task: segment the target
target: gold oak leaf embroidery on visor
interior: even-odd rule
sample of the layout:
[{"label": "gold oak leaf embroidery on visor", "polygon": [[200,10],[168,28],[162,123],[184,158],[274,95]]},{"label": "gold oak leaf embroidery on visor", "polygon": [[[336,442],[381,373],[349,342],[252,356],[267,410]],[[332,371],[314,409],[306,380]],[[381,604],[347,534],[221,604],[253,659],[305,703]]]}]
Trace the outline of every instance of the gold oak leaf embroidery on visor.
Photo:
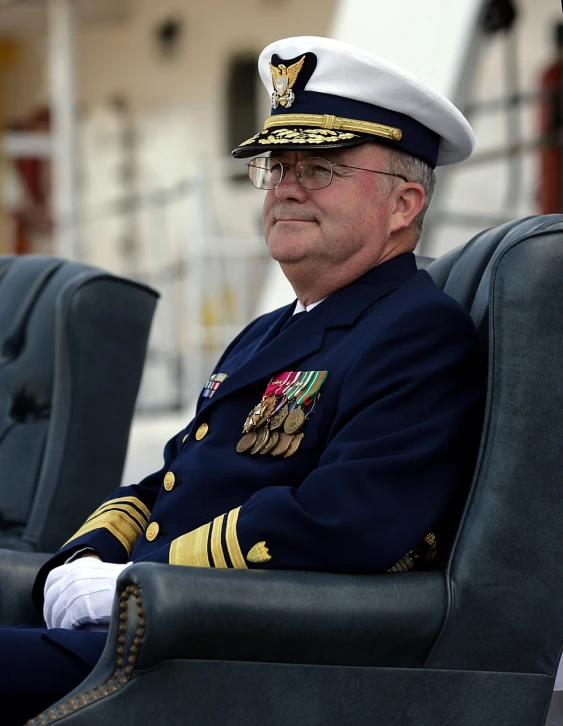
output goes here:
[{"label": "gold oak leaf embroidery on visor", "polygon": [[276,145],[287,144],[300,144],[309,143],[313,144],[324,143],[334,143],[359,137],[357,134],[316,129],[277,129],[269,131],[267,136],[263,136],[264,132],[258,134],[240,144],[241,147],[256,143],[261,145],[272,144]]},{"label": "gold oak leaf embroidery on visor", "polygon": [[137,539],[142,535],[150,516],[150,511],[142,501],[135,497],[122,497],[104,503],[92,514],[80,528],[63,546],[65,546],[83,535],[98,529],[106,529],[119,541],[130,555]]},{"label": "gold oak leaf embroidery on visor", "polygon": [[304,129],[293,130],[283,129],[271,130],[268,136],[257,140],[260,145],[273,144],[298,144],[306,143],[315,144],[337,142],[354,138],[358,135],[351,133],[344,133],[332,131],[327,131]]}]

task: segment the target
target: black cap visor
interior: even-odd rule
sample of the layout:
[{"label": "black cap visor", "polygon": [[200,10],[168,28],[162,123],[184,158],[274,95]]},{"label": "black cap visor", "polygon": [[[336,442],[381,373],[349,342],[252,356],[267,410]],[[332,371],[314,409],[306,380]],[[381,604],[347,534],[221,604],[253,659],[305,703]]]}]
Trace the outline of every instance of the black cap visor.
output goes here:
[{"label": "black cap visor", "polygon": [[310,150],[349,147],[360,145],[377,139],[372,134],[314,128],[298,127],[293,126],[273,128],[260,132],[241,144],[231,153],[234,158],[246,158],[262,154],[269,151],[273,152],[284,149],[292,151],[297,150]]}]

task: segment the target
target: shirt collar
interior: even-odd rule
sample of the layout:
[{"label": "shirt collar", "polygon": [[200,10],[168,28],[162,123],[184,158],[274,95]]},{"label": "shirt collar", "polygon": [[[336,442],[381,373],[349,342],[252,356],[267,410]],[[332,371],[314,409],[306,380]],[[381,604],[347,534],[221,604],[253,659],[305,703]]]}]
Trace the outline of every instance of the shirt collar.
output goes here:
[{"label": "shirt collar", "polygon": [[304,306],[299,299],[297,299],[295,307],[293,314],[294,315],[301,312],[308,312],[325,300],[326,298],[322,299],[306,306]]}]

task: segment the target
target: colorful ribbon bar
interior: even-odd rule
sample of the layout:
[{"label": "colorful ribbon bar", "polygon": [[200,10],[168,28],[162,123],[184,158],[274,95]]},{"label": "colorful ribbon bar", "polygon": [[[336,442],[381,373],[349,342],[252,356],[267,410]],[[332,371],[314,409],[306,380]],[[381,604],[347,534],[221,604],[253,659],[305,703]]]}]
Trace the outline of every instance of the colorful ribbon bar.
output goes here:
[{"label": "colorful ribbon bar", "polygon": [[295,400],[296,405],[309,405],[318,393],[328,374],[328,371],[323,371],[286,372],[273,376],[265,392],[264,397],[268,397],[273,395],[277,397],[283,396],[285,401],[290,403]]},{"label": "colorful ribbon bar", "polygon": [[220,385],[228,376],[228,374],[222,373],[218,373],[211,375],[202,392],[202,396],[207,398],[211,398]]}]

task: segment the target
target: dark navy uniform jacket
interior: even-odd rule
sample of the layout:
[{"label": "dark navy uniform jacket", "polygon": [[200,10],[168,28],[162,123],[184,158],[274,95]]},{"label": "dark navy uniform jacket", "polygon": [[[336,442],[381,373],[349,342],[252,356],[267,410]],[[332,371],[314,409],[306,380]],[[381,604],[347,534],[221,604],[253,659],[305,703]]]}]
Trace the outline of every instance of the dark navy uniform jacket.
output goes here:
[{"label": "dark navy uniform jacket", "polygon": [[[467,477],[478,425],[484,384],[475,328],[466,310],[439,289],[425,271],[417,271],[413,254],[404,254],[374,268],[352,284],[336,292],[281,332],[294,311],[294,304],[262,316],[246,327],[226,350],[213,372],[228,374],[211,398],[200,397],[194,420],[166,444],[163,468],[135,485],[120,488],[107,499],[43,569],[35,585],[38,600],[48,571],[81,548],[92,547],[106,561],[122,563],[132,560],[207,567],[292,569],[363,573],[383,572],[414,547],[432,530]],[[272,376],[282,371],[328,370],[316,409],[304,426],[304,438],[298,451],[289,458],[236,453],[246,415],[260,400]],[[249,552],[260,542],[269,557],[248,559]]]}]

